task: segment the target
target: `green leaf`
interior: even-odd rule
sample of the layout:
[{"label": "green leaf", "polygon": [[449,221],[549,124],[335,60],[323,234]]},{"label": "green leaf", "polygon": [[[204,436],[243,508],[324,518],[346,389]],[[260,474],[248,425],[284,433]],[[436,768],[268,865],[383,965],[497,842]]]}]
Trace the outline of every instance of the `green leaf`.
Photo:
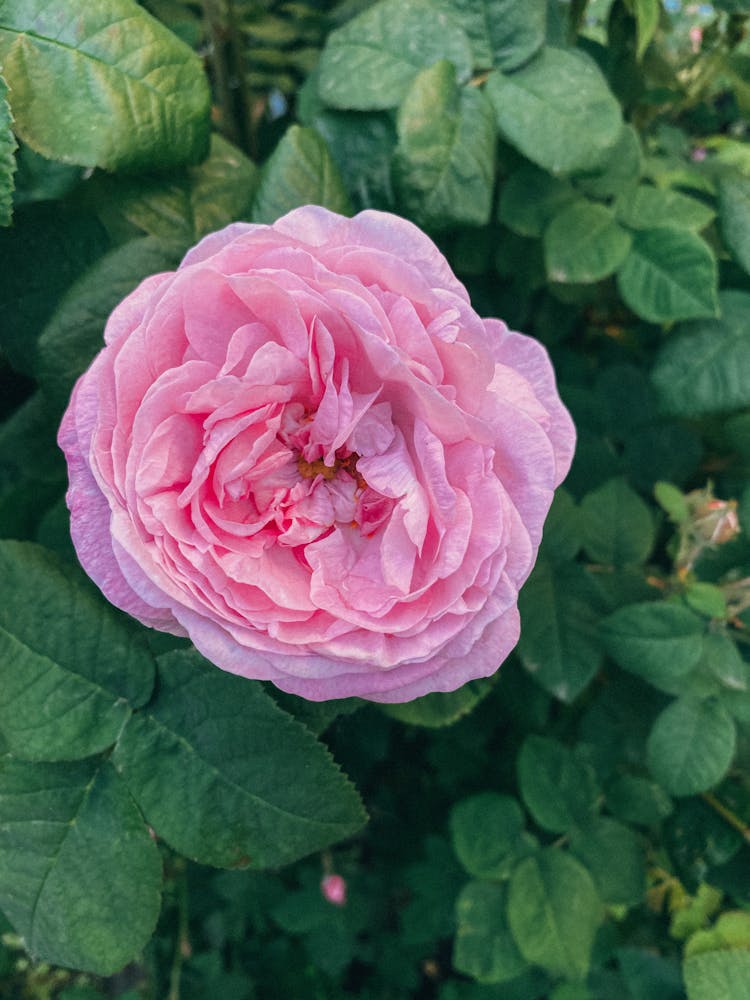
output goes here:
[{"label": "green leaf", "polygon": [[13,267],[0,267],[0,347],[15,369],[33,375],[38,337],[62,295],[72,282],[103,253],[107,246],[106,232],[97,218],[79,208],[51,202],[28,205],[15,211],[13,228],[0,229],[0,260],[13,261]]},{"label": "green leaf", "polygon": [[717,264],[711,249],[700,237],[689,231],[672,227],[662,227],[635,232],[630,252],[617,276],[619,290],[626,304],[638,315],[654,323],[669,322],[682,319],[717,316],[719,308],[717,294]]},{"label": "green leaf", "polygon": [[554,565],[565,564],[574,559],[581,546],[581,522],[579,510],[570,494],[565,488],[560,487],[556,491],[544,528],[544,532],[540,550],[541,555]]},{"label": "green leaf", "polygon": [[568,180],[555,177],[531,164],[524,164],[510,175],[502,184],[498,209],[498,219],[512,230],[522,236],[535,237],[541,236],[548,222],[558,210],[569,204],[576,197],[574,189]]},{"label": "green leaf", "polygon": [[730,766],[735,750],[736,734],[734,722],[728,712],[715,700],[695,700],[686,698],[674,701],[657,718],[648,740],[647,750],[649,767],[656,780],[671,794],[677,796],[693,795],[715,786],[722,778]]},{"label": "green leaf", "polygon": [[394,123],[388,113],[365,113],[327,110],[316,114],[310,123],[323,138],[341,174],[345,187],[355,202],[361,207],[392,208],[393,198],[391,176],[391,162],[397,139]]},{"label": "green leaf", "polygon": [[601,599],[597,588],[585,570],[577,565],[554,567],[541,558],[518,596],[522,625],[518,651],[525,668],[545,690],[564,702],[572,702],[588,684],[599,669],[603,657],[597,629],[598,617],[597,606]]},{"label": "green leaf", "polygon": [[656,500],[669,517],[674,524],[684,524],[690,516],[690,508],[683,492],[671,483],[664,481],[658,481],[654,487],[654,495]]},{"label": "green leaf", "polygon": [[746,691],[750,689],[750,664],[741,656],[736,643],[727,633],[723,632],[709,632],[704,639],[704,648],[703,659],[709,671],[720,681],[723,686],[731,691]]},{"label": "green leaf", "polygon": [[606,199],[618,194],[625,189],[630,189],[640,178],[643,166],[641,145],[638,133],[632,125],[625,123],[617,140],[600,163],[596,172],[591,174],[581,174],[574,179],[576,187],[593,198]]},{"label": "green leaf", "polygon": [[451,813],[450,822],[453,846],[459,860],[468,873],[478,878],[499,879],[507,876],[513,863],[518,859],[519,849],[528,854],[527,844],[521,841],[524,825],[524,817],[517,800],[513,797],[492,792],[484,792],[462,800],[455,805]]},{"label": "green leaf", "polygon": [[608,149],[616,142],[622,127],[620,106],[594,62],[579,52],[545,47],[525,66],[511,74],[494,71],[487,80],[486,89],[495,110],[499,127],[509,142],[534,163],[556,174],[589,170],[603,160]]},{"label": "green leaf", "polygon": [[583,548],[593,562],[609,566],[620,567],[643,563],[651,552],[655,539],[655,528],[650,509],[640,497],[623,478],[613,478],[586,495],[581,501],[579,518]]},{"label": "green leaf", "polygon": [[148,275],[175,268],[179,262],[178,257],[152,237],[142,237],[123,244],[103,256],[75,282],[63,297],[55,313],[45,327],[39,339],[36,373],[43,391],[55,409],[61,411],[67,402],[75,381],[104,346],[103,333],[107,319],[113,309]]},{"label": "green leaf", "polygon": [[183,252],[205,235],[248,215],[259,177],[257,167],[238,149],[218,134],[211,136],[210,155],[199,165],[166,175],[141,176],[132,180],[118,178],[110,185],[112,201],[126,219],[141,229]]},{"label": "green leaf", "polygon": [[583,825],[574,829],[571,835],[571,851],[586,867],[593,877],[600,897],[606,903],[616,905],[634,905],[642,901],[646,890],[646,875],[644,847],[636,834],[626,826],[608,817],[594,817]]},{"label": "green leaf", "polygon": [[660,786],[646,778],[628,774],[621,774],[606,788],[606,801],[608,809],[618,818],[625,822],[654,827],[672,812],[672,802]]},{"label": "green leaf", "polygon": [[654,36],[659,23],[661,11],[661,0],[631,0],[631,5],[636,18],[637,32],[636,58],[640,61]]},{"label": "green leaf", "polygon": [[715,218],[715,212],[702,201],[677,191],[644,184],[625,190],[615,203],[615,215],[622,224],[638,230],[647,230],[663,227],[672,227],[697,231],[704,229]]},{"label": "green leaf", "polygon": [[470,976],[479,982],[487,984],[505,982],[517,976],[525,969],[527,962],[519,952],[511,933],[506,914],[507,900],[507,890],[505,886],[482,881],[472,881],[465,886],[456,903],[456,918],[457,926],[453,956],[453,965],[456,970]]},{"label": "green leaf", "polygon": [[613,213],[605,206],[584,201],[577,201],[565,207],[553,217],[544,233],[544,249],[546,270],[550,280],[562,283],[594,283],[613,273],[620,265],[628,254],[632,236],[615,221]]},{"label": "green leaf", "polygon": [[689,607],[698,613],[710,618],[727,618],[727,605],[726,598],[722,589],[714,584],[697,581],[692,581],[685,587],[684,598]]},{"label": "green leaf", "polygon": [[32,955],[37,959],[109,976],[137,956],[152,934],[160,908],[161,864],[159,852],[129,794],[109,763],[98,759],[73,763],[31,764],[8,757],[0,759],[0,904]]},{"label": "green leaf", "polygon": [[0,687],[4,693],[0,705],[0,727],[12,753],[29,760],[72,760],[94,754],[113,744],[132,709],[146,702],[153,686],[154,665],[141,632],[137,632],[99,597],[71,568],[47,551],[30,543],[0,541],[0,577],[3,581],[4,598],[0,605]]},{"label": "green leaf", "polygon": [[440,0],[438,5],[456,19],[467,33],[474,53],[474,66],[484,70],[494,65],[506,71],[511,71],[530,59],[543,44],[545,40],[547,9],[546,0],[526,0],[520,3],[516,0]]},{"label": "green leaf", "polygon": [[312,128],[293,125],[285,133],[264,168],[253,205],[252,217],[255,222],[270,224],[294,208],[309,204],[317,204],[343,214],[351,214],[351,206],[338,170],[322,138]]},{"label": "green leaf", "polygon": [[12,106],[18,134],[40,154],[66,162],[115,169],[167,168],[202,159],[208,150],[210,93],[200,60],[195,53],[133,0],[100,0],[79,10],[74,18],[62,8],[52,8],[43,0],[5,0],[0,17],[0,61],[12,93]]},{"label": "green leaf", "polygon": [[330,35],[321,56],[319,67],[319,93],[327,104],[341,109],[376,110],[392,108],[399,104],[419,71],[445,58],[454,64],[459,83],[468,81],[472,66],[472,54],[468,37],[455,19],[427,0],[380,0]]},{"label": "green leaf", "polygon": [[397,121],[398,140],[393,165],[395,186],[406,215],[416,223],[427,228],[438,229],[458,223],[481,226],[489,221],[492,202],[496,137],[493,111],[484,94],[475,88],[458,88],[454,66],[449,61],[443,60],[420,73],[409,88],[399,109]]},{"label": "green leaf", "polygon": [[548,848],[521,862],[514,872],[509,886],[508,917],[512,932],[520,952],[529,962],[540,965],[551,974],[574,979],[584,978],[588,972],[592,945],[601,917],[601,905],[591,875],[577,860],[555,848]]},{"label": "green leaf", "polygon": [[12,213],[12,195],[14,187],[14,173],[16,168],[14,154],[17,144],[11,128],[13,120],[7,100],[8,87],[4,79],[0,75],[0,226],[10,225]]},{"label": "green leaf", "polygon": [[131,717],[118,742],[113,759],[150,825],[179,852],[203,863],[223,867],[276,867],[323,848],[356,832],[366,819],[356,791],[308,729],[281,710],[260,685],[213,668],[196,653],[177,651],[159,658],[159,685],[156,699],[143,711]]},{"label": "green leaf", "polygon": [[658,356],[651,375],[665,412],[682,416],[692,416],[737,408],[750,405],[750,293],[737,291],[722,291],[720,295],[721,319],[706,319],[682,325],[667,341]]},{"label": "green leaf", "polygon": [[621,667],[643,678],[658,687],[662,684],[672,685],[674,681],[685,677],[697,666],[703,652],[704,623],[696,614],[681,605],[664,602],[644,602],[625,606],[617,610],[601,624],[602,637],[608,653]]},{"label": "green leaf", "polygon": [[540,827],[552,833],[565,833],[574,826],[588,821],[594,810],[599,791],[592,769],[585,763],[577,759],[570,749],[555,740],[531,734],[524,741],[517,762],[518,782],[524,804]]},{"label": "green leaf", "polygon": [[408,702],[393,704],[380,704],[379,709],[392,718],[404,723],[433,729],[451,725],[471,712],[492,690],[493,682],[484,678],[466,684],[451,693],[435,692]]},{"label": "green leaf", "polygon": [[685,961],[683,970],[688,1000],[739,1000],[747,995],[747,987],[750,980],[750,951],[740,949],[728,951],[713,951],[692,956]]}]

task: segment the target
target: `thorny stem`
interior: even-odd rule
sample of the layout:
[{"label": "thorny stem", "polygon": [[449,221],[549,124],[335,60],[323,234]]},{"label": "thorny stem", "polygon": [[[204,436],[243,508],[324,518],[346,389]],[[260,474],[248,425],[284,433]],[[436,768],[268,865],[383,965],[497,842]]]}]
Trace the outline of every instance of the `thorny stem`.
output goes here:
[{"label": "thorny stem", "polygon": [[704,792],[701,796],[704,801],[712,808],[731,826],[740,833],[745,841],[750,844],[750,827],[746,824],[731,810],[725,805],[711,792]]},{"label": "thorny stem", "polygon": [[184,959],[191,955],[191,947],[189,937],[189,902],[188,897],[187,872],[183,863],[176,873],[176,878],[178,921],[177,935],[172,965],[170,973],[170,985],[168,1000],[179,1000],[181,976]]}]

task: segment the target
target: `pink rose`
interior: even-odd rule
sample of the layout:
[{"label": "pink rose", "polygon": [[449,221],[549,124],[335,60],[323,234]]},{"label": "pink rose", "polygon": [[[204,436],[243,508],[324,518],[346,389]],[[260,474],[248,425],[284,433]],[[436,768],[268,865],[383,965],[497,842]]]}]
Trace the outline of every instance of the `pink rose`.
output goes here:
[{"label": "pink rose", "polygon": [[291,212],[271,226],[237,223],[200,241],[175,272],[149,277],[115,309],[106,326],[104,348],[76,385],[58,437],[69,464],[71,530],[81,563],[109,600],[150,627],[189,637],[200,651],[221,668],[314,700],[354,696],[383,702],[405,701],[435,691],[447,691],[495,671],[519,639],[518,590],[533,566],[554,488],[568,473],[575,430],[557,395],[549,359],[540,344],[474,312],[465,291],[434,244],[412,224],[390,214],[368,211],[349,219],[312,205]]}]

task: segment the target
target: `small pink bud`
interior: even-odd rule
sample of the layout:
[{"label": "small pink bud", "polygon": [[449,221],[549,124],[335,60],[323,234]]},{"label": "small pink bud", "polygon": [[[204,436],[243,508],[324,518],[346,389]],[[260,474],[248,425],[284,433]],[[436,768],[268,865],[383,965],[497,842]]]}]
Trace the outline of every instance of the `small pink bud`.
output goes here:
[{"label": "small pink bud", "polygon": [[329,874],[324,877],[321,882],[321,891],[324,898],[330,903],[337,906],[342,906],[346,904],[347,890],[346,882],[342,876],[337,874]]},{"label": "small pink bud", "polygon": [[693,53],[698,53],[700,50],[702,42],[703,34],[701,27],[697,26],[690,27],[689,36]]},{"label": "small pink bud", "polygon": [[707,149],[704,147],[695,147],[691,153],[691,159],[695,162],[702,162],[706,160],[707,156]]}]

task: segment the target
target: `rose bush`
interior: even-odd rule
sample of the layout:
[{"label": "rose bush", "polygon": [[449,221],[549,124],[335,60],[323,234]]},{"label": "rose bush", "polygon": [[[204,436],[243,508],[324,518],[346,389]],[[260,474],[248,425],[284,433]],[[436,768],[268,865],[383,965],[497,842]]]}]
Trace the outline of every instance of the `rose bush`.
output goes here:
[{"label": "rose bush", "polygon": [[207,237],[188,253],[177,271],[148,277],[111,315],[105,331],[106,345],[75,387],[58,436],[68,462],[72,535],[81,563],[111,602],[151,627],[189,637],[202,653],[221,668],[314,700],[352,696],[392,703],[455,687],[495,671],[519,638],[518,591],[533,566],[554,488],[568,471],[574,444],[574,427],[556,392],[553,373],[544,348],[496,320],[479,318],[439,250],[418,228],[395,216],[367,210],[351,220],[312,205],[293,211],[271,226],[237,223]]}]

